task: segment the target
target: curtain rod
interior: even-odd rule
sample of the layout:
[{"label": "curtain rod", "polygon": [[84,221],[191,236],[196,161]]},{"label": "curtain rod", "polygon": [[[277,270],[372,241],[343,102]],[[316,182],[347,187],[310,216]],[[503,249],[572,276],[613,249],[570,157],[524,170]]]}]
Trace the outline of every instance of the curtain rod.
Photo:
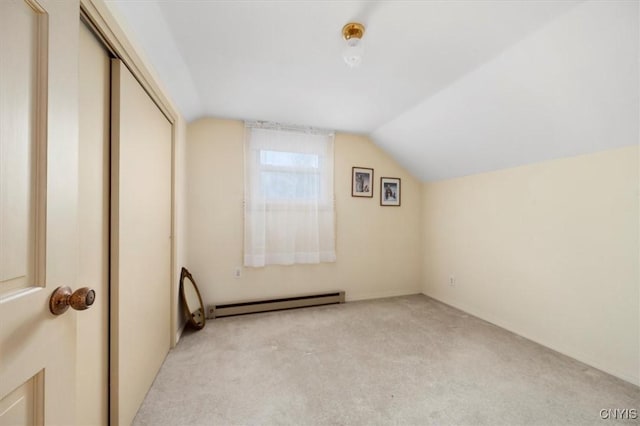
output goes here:
[{"label": "curtain rod", "polygon": [[333,136],[336,133],[332,130],[315,128],[308,126],[301,126],[265,121],[257,121],[245,120],[244,122],[246,128],[256,128],[272,130],[278,130],[296,132],[312,134]]}]

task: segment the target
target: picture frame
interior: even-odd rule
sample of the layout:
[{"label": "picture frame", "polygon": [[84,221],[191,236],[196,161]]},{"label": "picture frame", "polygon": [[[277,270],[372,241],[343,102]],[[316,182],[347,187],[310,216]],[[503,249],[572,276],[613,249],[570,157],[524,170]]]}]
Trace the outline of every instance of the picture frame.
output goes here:
[{"label": "picture frame", "polygon": [[358,167],[352,167],[352,197],[364,197],[371,198],[373,197],[374,177],[374,169],[370,168]]},{"label": "picture frame", "polygon": [[401,206],[401,179],[392,177],[380,177],[380,206]]}]

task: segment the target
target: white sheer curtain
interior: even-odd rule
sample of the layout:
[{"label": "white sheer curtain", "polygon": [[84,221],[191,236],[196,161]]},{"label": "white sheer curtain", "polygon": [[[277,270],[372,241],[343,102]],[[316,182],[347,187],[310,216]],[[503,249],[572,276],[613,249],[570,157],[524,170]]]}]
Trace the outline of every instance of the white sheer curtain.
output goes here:
[{"label": "white sheer curtain", "polygon": [[335,224],[333,180],[333,158],[334,134],[330,132],[303,130],[262,123],[246,123],[245,162],[245,215],[244,238],[244,266],[258,267],[273,264],[287,265],[299,263],[335,262]]}]

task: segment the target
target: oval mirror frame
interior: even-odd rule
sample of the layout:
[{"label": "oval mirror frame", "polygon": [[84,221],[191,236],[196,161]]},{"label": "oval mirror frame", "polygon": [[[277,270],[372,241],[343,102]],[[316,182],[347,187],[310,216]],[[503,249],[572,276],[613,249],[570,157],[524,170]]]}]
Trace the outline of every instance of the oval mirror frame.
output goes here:
[{"label": "oval mirror frame", "polygon": [[[190,273],[186,268],[182,267],[180,281],[180,293],[182,300],[182,305],[189,325],[198,330],[202,329],[205,325],[206,319],[205,311],[200,293],[195,281]],[[195,304],[195,298],[192,293],[192,297],[188,297],[186,286],[191,286],[195,293],[199,306],[190,306],[189,302],[190,300]],[[188,282],[184,280],[188,278]]]}]

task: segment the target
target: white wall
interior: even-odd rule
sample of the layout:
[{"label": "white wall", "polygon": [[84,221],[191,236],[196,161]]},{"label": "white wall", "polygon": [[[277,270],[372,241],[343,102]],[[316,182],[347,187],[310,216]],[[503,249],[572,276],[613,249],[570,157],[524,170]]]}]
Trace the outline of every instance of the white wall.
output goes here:
[{"label": "white wall", "polygon": [[[187,199],[188,219],[188,267],[196,280],[206,304],[338,289],[345,290],[347,299],[351,300],[417,293],[421,292],[421,239],[420,234],[421,184],[412,177],[365,137],[338,133],[335,140],[335,178],[337,262],[316,265],[270,266],[263,268],[242,268],[242,278],[234,278],[234,270],[242,265],[243,253],[243,160],[244,126],[241,121],[212,119],[203,119],[189,124],[187,152],[188,190]],[[374,167],[374,198],[351,198],[351,166]],[[402,207],[380,207],[379,202],[379,180],[381,176],[402,178]]]},{"label": "white wall", "polygon": [[[523,336],[636,384],[640,383],[639,194],[638,145],[604,152],[425,184],[423,195],[424,293]],[[454,274],[456,286],[449,286],[449,276]]]},{"label": "white wall", "polygon": [[371,138],[422,181],[438,180],[612,149],[638,143],[639,87],[639,1],[586,1],[446,88],[375,131]]}]

